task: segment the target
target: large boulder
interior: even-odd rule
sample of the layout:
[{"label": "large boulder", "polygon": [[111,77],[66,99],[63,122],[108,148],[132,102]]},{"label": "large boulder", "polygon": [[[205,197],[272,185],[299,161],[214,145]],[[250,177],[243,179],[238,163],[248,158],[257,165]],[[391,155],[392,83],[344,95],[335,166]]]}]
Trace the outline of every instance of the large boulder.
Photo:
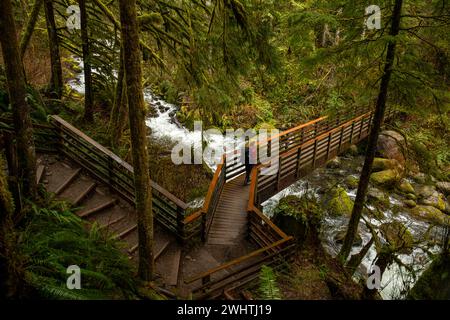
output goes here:
[{"label": "large boulder", "polygon": [[293,236],[300,242],[304,241],[309,235],[314,235],[320,227],[323,214],[323,210],[315,197],[309,194],[306,194],[301,197],[291,195],[281,199],[274,211],[274,222],[284,231],[288,234]]},{"label": "large boulder", "polygon": [[433,206],[429,206],[419,205],[414,208],[410,211],[412,215],[416,217],[417,218],[439,225],[450,225],[450,217],[446,215],[441,211]]},{"label": "large boulder", "polygon": [[403,136],[397,132],[393,131],[383,131],[380,135],[378,140],[377,147],[377,152],[382,158],[393,159],[397,160],[402,166],[405,164],[405,160],[404,151],[406,147],[406,143]]},{"label": "large boulder", "polygon": [[390,188],[390,187],[394,187],[401,178],[401,176],[397,170],[393,169],[388,169],[390,170],[386,170],[378,172],[372,173],[370,180],[372,183],[378,186]]},{"label": "large boulder", "polygon": [[352,212],[354,203],[353,202],[348,195],[345,189],[339,186],[334,188],[326,194],[324,196],[324,207],[328,210],[331,215],[338,216],[350,216]]}]

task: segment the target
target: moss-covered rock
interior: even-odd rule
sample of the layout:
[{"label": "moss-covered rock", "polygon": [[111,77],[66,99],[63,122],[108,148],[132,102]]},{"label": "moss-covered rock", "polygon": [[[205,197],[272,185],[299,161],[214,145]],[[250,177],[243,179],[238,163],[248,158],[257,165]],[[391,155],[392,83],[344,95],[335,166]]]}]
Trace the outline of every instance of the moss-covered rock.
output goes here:
[{"label": "moss-covered rock", "polygon": [[450,218],[441,211],[435,207],[431,206],[418,205],[410,211],[412,215],[416,217],[417,218],[430,222],[434,224],[443,225],[450,225]]},{"label": "moss-covered rock", "polygon": [[405,200],[404,202],[405,206],[409,208],[413,208],[417,206],[417,203],[413,200]]},{"label": "moss-covered rock", "polygon": [[274,222],[286,233],[295,237],[298,241],[302,241],[307,237],[310,230],[318,230],[320,226],[323,215],[323,210],[314,195],[306,194],[301,197],[293,196],[289,196],[282,198],[277,206],[274,210]]},{"label": "moss-covered rock", "polygon": [[355,145],[351,145],[346,152],[347,155],[353,156],[357,156],[359,153],[358,147]]},{"label": "moss-covered rock", "polygon": [[444,195],[441,194],[436,191],[431,195],[429,197],[420,199],[419,203],[428,206],[432,206],[440,210],[441,211],[445,211],[446,205],[446,201]]},{"label": "moss-covered rock", "polygon": [[331,190],[331,191],[324,195],[324,206],[328,211],[332,215],[336,216],[351,215],[353,208],[354,203],[353,202],[348,195],[345,189],[339,186]]},{"label": "moss-covered rock", "polygon": [[416,201],[417,199],[416,195],[411,193],[409,194],[407,194],[406,197],[409,201],[410,200]]},{"label": "moss-covered rock", "polygon": [[413,300],[448,300],[450,296],[450,261],[448,257],[438,256],[432,263],[428,269],[422,274],[408,295],[408,299]]},{"label": "moss-covered rock", "polygon": [[394,187],[401,177],[397,170],[391,169],[387,170],[386,170],[374,173],[371,175],[370,180],[372,183],[378,186],[390,188],[390,187]]},{"label": "moss-covered rock", "polygon": [[336,169],[340,168],[341,164],[341,162],[339,158],[337,157],[333,159],[328,161],[326,164],[326,167],[329,169]]},{"label": "moss-covered rock", "polygon": [[436,188],[434,186],[430,185],[416,185],[415,190],[415,194],[420,198],[427,198],[431,196],[436,192]]},{"label": "moss-covered rock", "polygon": [[385,238],[389,245],[391,250],[396,252],[407,253],[411,252],[413,245],[414,240],[412,235],[408,229],[401,223],[397,221],[392,221],[394,222],[385,223],[380,226],[380,230]]},{"label": "moss-covered rock", "polygon": [[359,183],[359,179],[353,176],[348,176],[347,178],[346,176],[345,182],[344,180],[346,186],[350,189],[356,189],[358,187]]},{"label": "moss-covered rock", "polygon": [[408,181],[404,180],[402,180],[397,186],[397,188],[401,193],[406,194],[414,194],[415,192],[415,190],[413,186]]},{"label": "moss-covered rock", "polygon": [[398,163],[396,160],[380,158],[375,158],[373,163],[372,172],[378,172],[391,169],[396,169],[397,165],[398,167]]},{"label": "moss-covered rock", "polygon": [[368,191],[367,196],[368,200],[373,203],[377,203],[381,204],[385,206],[389,206],[390,203],[389,196],[378,188],[370,188]]}]

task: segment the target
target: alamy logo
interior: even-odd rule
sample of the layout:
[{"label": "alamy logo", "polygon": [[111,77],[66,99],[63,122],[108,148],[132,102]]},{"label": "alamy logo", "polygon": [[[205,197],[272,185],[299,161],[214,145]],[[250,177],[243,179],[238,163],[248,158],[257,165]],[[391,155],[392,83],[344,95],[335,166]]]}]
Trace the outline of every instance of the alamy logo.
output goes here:
[{"label": "alamy logo", "polygon": [[367,16],[365,20],[365,25],[368,29],[369,30],[375,30],[373,29],[380,30],[381,28],[381,10],[379,6],[375,5],[369,5],[365,10],[365,15]]},{"label": "alamy logo", "polygon": [[72,265],[67,268],[66,273],[71,275],[67,278],[67,280],[66,285],[69,290],[73,290],[75,289],[80,290],[81,288],[81,270],[79,266],[75,265]]},{"label": "alamy logo", "polygon": [[71,5],[66,9],[66,13],[70,15],[66,21],[66,25],[69,30],[70,31],[77,30],[81,29],[80,9],[78,5]]},{"label": "alamy logo", "polygon": [[226,162],[233,161],[236,154],[240,155],[240,162],[243,166],[246,163],[253,165],[260,164],[264,165],[261,171],[261,175],[272,175],[277,172],[279,163],[279,130],[274,129],[268,130],[262,129],[257,132],[253,128],[246,131],[242,129],[235,130],[233,129],[227,129],[222,143],[214,146],[207,145],[204,149],[203,144],[204,137],[222,135],[221,131],[214,129],[203,131],[201,121],[194,122],[194,135],[196,138],[190,141],[181,138],[172,150],[171,157],[172,161],[175,165],[188,164],[201,164],[205,161],[217,165],[221,164],[225,158]]},{"label": "alamy logo", "polygon": [[367,281],[367,288],[371,290],[375,290],[373,289],[380,290],[381,288],[381,271],[379,267],[375,265],[373,265],[370,270],[368,276],[369,274]]}]

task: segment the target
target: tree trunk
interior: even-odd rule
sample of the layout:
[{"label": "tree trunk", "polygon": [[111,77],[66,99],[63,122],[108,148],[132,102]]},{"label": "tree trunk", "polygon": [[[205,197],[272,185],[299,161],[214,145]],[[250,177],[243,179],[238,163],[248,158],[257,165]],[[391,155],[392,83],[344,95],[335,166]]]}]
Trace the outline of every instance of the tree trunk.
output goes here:
[{"label": "tree trunk", "polygon": [[85,83],[85,99],[84,116],[84,120],[88,122],[93,122],[93,102],[92,83],[91,60],[88,29],[88,20],[85,0],[79,0],[80,13],[81,27],[81,32],[82,48],[84,69]]},{"label": "tree trunk", "polygon": [[36,174],[36,159],[31,120],[29,107],[26,101],[26,87],[24,78],[23,67],[17,41],[15,23],[13,17],[11,0],[2,0],[0,3],[0,40],[6,72],[7,83],[10,100],[12,108],[15,133],[18,163],[18,177],[22,187],[22,191],[24,196],[34,199],[37,195]]},{"label": "tree trunk", "polygon": [[35,26],[38,19],[40,10],[43,2],[43,0],[35,0],[32,11],[30,16],[26,27],[20,42],[20,51],[22,60],[24,56],[31,38],[34,31]]},{"label": "tree trunk", "polygon": [[51,72],[50,91],[56,99],[61,99],[63,90],[63,83],[61,61],[60,56],[59,43],[54,13],[53,2],[52,0],[45,0],[44,4],[47,27],[49,42],[51,62]]},{"label": "tree trunk", "polygon": [[12,227],[12,216],[14,208],[12,197],[8,189],[8,185],[6,177],[4,173],[4,163],[2,158],[0,155],[0,299],[5,298],[12,298],[16,292],[14,292],[17,287],[14,283],[15,279],[11,274],[11,268],[10,264],[11,254],[11,249],[14,244],[11,237]]},{"label": "tree trunk", "polygon": [[111,112],[109,128],[110,138],[111,144],[113,148],[117,147],[122,136],[124,130],[126,126],[126,120],[128,117],[128,110],[126,89],[125,76],[125,68],[123,60],[123,50],[121,46],[120,55],[120,63],[116,88],[114,103],[113,108]]},{"label": "tree trunk", "polygon": [[144,101],[142,83],[141,54],[139,44],[139,34],[136,10],[136,0],[120,0],[120,15],[124,56],[125,72],[128,104],[129,108],[129,121],[131,136],[132,158],[133,158],[136,207],[138,218],[139,254],[139,268],[138,272],[141,279],[145,281],[150,281],[153,277],[154,260],[153,257],[153,220],[151,190],[148,157]]},{"label": "tree trunk", "polygon": [[[341,250],[338,256],[342,263],[345,263],[349,255],[355,238],[357,233],[368,188],[379,135],[383,121],[385,112],[388,89],[395,58],[396,44],[396,40],[391,40],[388,45],[383,77],[381,82],[380,89],[368,143],[364,164],[361,175],[352,215],[350,219],[347,233]],[[402,6],[402,0],[396,0],[395,2],[390,33],[392,37],[399,35]]]}]

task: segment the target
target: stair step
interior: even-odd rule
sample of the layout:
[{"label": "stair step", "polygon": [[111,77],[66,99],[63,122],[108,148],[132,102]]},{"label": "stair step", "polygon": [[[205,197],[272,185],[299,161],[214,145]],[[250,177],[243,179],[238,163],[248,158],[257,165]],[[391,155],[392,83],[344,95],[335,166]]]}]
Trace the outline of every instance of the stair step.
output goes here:
[{"label": "stair step", "polygon": [[[159,258],[169,245],[170,245],[171,241],[165,241],[159,249],[158,247],[158,249],[154,255],[154,259],[155,261]],[[131,255],[139,248],[139,244],[137,244],[128,250],[128,254]],[[132,259],[132,257],[128,257],[131,259]]]},{"label": "stair step", "polygon": [[37,169],[36,176],[36,183],[39,184],[42,179],[45,168],[45,166],[43,165],[39,165]]},{"label": "stair step", "polygon": [[82,169],[80,168],[78,168],[73,174],[68,177],[66,181],[65,181],[56,189],[55,194],[58,195],[62,193],[77,177],[80,173]]},{"label": "stair step", "polygon": [[181,251],[182,250],[178,249],[173,253],[173,262],[170,269],[168,270],[170,271],[167,280],[167,284],[171,286],[177,286],[181,259]]},{"label": "stair step", "polygon": [[101,226],[100,229],[106,229],[115,224],[123,220],[128,216],[124,215],[122,216],[117,218],[109,222],[104,225]]},{"label": "stair step", "polygon": [[83,200],[86,199],[87,196],[96,189],[97,185],[95,182],[91,184],[90,184],[86,190],[84,191],[74,200],[73,205],[73,206],[77,206],[80,205]]},{"label": "stair step", "polygon": [[122,239],[126,236],[132,232],[137,229],[137,223],[136,225],[132,225],[132,226],[126,229],[115,236],[113,237],[116,239]]},{"label": "stair step", "polygon": [[117,204],[118,202],[118,200],[117,199],[113,199],[96,207],[84,212],[80,213],[78,217],[85,218],[99,212],[107,209]]}]

